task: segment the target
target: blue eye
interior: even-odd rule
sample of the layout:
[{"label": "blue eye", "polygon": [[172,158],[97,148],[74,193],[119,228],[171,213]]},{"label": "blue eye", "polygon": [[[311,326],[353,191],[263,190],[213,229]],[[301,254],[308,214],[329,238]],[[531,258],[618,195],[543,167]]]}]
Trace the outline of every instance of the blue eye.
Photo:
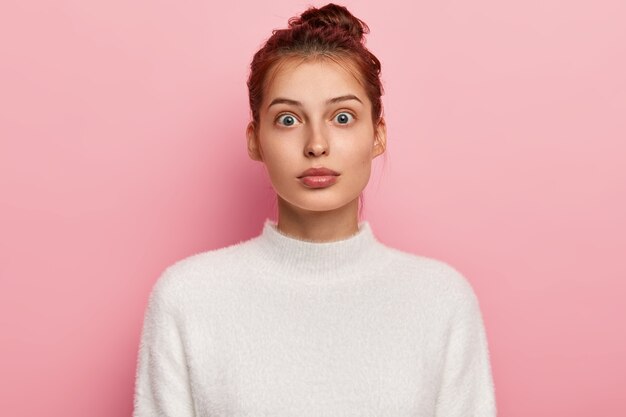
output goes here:
[{"label": "blue eye", "polygon": [[340,112],[336,117],[337,121],[341,124],[347,124],[350,122],[350,118],[354,119],[354,117],[352,114],[345,112]]},{"label": "blue eye", "polygon": [[295,117],[289,114],[283,114],[277,118],[277,121],[281,119],[282,117],[283,123],[282,124],[286,126],[291,126],[295,124],[297,120]]}]

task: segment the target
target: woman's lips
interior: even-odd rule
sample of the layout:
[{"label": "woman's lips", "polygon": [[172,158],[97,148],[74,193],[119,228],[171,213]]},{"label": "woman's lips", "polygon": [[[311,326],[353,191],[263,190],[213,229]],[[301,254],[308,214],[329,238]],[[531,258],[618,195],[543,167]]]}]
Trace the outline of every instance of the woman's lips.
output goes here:
[{"label": "woman's lips", "polygon": [[324,167],[311,167],[303,172],[298,178],[300,178],[304,176],[317,176],[336,175],[340,175],[339,173],[334,171],[334,170]]},{"label": "woman's lips", "polygon": [[299,178],[302,183],[311,188],[322,188],[327,187],[337,182],[337,175],[318,175],[316,176],[306,176]]}]

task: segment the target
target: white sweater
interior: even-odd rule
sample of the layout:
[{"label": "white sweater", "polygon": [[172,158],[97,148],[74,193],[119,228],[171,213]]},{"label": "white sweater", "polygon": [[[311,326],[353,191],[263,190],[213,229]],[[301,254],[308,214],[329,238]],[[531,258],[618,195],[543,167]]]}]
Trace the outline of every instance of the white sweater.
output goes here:
[{"label": "white sweater", "polygon": [[254,417],[495,417],[496,407],[487,340],[479,304],[471,285],[456,269],[441,261],[394,249],[378,242],[367,220],[359,223],[359,231],[346,239],[322,243],[298,239],[279,232],[274,222],[267,218],[259,236],[230,246],[193,255],[170,265],[153,285],[145,315],[137,364],[133,417],[205,417],[245,416]]}]

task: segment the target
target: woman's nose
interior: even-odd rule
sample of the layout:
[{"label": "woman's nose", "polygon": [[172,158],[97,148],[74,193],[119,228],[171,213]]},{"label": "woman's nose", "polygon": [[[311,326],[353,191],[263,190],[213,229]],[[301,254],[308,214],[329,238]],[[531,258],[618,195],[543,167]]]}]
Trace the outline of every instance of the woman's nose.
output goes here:
[{"label": "woman's nose", "polygon": [[326,138],[322,128],[312,128],[307,142],[305,148],[305,156],[318,156],[324,154],[328,154],[328,142]]}]

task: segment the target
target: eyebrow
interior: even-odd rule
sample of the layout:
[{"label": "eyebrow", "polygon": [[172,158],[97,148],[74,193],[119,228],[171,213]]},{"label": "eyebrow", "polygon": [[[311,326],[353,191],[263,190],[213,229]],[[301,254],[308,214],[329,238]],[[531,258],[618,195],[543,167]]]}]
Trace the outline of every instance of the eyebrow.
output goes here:
[{"label": "eyebrow", "polygon": [[[332,98],[326,101],[326,104],[332,104],[343,101],[352,100],[356,100],[362,103],[362,101],[356,96],[352,94],[340,96],[338,97]],[[268,106],[268,108],[275,104],[281,103],[294,105],[302,107],[302,103],[296,100],[286,98],[278,97],[273,100]]]}]

